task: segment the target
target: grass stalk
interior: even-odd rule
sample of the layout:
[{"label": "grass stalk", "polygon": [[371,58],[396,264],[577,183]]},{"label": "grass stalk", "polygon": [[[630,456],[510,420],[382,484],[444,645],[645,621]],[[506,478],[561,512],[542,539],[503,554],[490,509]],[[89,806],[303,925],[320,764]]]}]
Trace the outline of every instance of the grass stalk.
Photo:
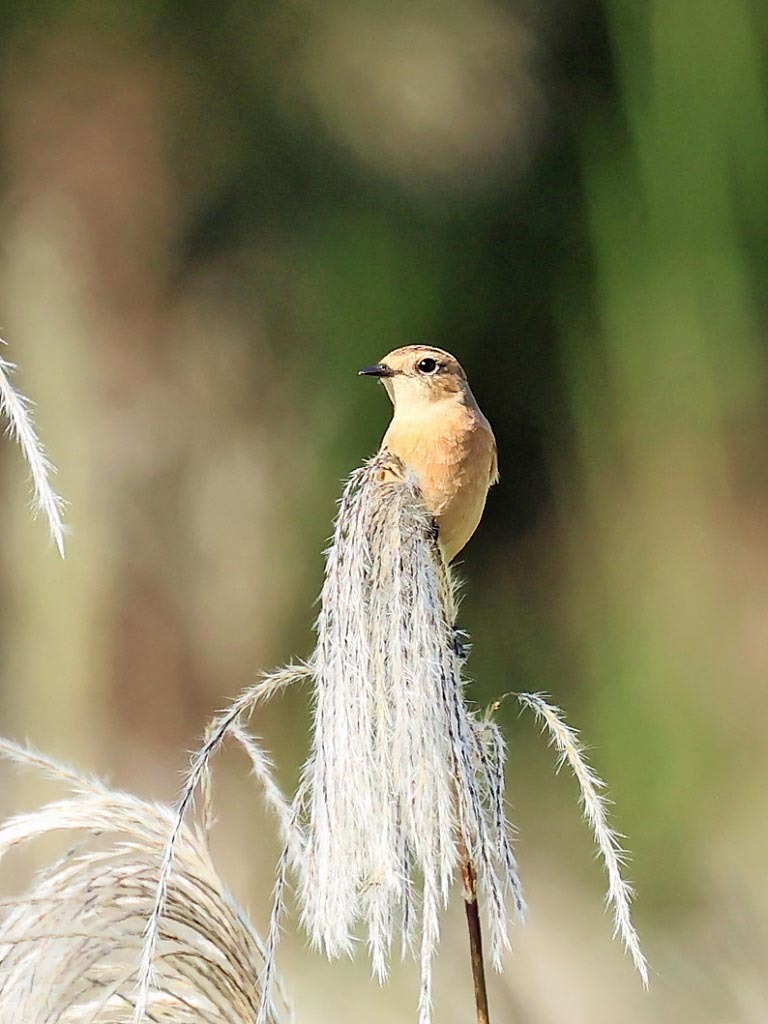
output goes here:
[{"label": "grass stalk", "polygon": [[461,867],[464,895],[464,904],[468,930],[477,1024],[490,1024],[481,924],[477,894],[477,879],[475,870],[471,860],[467,857]]}]

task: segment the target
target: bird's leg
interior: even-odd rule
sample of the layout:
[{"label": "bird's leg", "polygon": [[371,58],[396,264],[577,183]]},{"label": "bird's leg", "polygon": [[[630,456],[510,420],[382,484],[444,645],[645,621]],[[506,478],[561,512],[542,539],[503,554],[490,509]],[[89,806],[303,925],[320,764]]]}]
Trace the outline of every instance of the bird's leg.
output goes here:
[{"label": "bird's leg", "polygon": [[459,628],[454,623],[453,630],[452,649],[457,658],[464,661],[468,658],[471,648],[470,644],[467,642],[469,638],[467,633]]},{"label": "bird's leg", "polygon": [[436,545],[438,543],[439,535],[439,526],[436,518],[432,517],[429,529],[429,537],[432,542]]}]

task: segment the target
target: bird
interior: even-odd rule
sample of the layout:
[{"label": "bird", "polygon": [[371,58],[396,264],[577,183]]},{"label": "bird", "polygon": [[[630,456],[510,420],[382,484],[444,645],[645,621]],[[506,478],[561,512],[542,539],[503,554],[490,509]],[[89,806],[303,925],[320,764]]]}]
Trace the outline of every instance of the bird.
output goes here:
[{"label": "bird", "polygon": [[414,473],[429,513],[435,521],[439,546],[446,563],[450,563],[465,546],[475,531],[482,517],[489,488],[499,480],[496,440],[490,424],[480,409],[461,365],[455,357],[443,349],[421,345],[411,345],[392,350],[376,364],[359,369],[358,375],[379,378],[393,404],[393,417],[381,443],[380,451],[395,455],[408,470]]}]

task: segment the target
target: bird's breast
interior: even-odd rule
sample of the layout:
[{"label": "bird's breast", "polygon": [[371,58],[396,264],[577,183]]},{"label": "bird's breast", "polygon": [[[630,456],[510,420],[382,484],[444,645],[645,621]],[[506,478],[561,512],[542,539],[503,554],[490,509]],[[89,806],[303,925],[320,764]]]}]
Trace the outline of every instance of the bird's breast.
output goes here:
[{"label": "bird's breast", "polygon": [[462,549],[476,529],[482,515],[488,490],[495,472],[495,441],[489,425],[482,415],[462,408],[454,415],[428,415],[394,418],[381,444],[402,460],[416,475],[428,509],[438,522],[440,544],[448,562]]}]

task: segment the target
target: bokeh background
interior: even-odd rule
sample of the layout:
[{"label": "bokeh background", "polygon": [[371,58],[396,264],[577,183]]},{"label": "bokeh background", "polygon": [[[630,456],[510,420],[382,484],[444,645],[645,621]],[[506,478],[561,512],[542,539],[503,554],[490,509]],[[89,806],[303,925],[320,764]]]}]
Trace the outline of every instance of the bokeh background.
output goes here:
[{"label": "bokeh background", "polygon": [[[143,794],[169,800],[208,718],[260,671],[311,651],[313,606],[341,479],[376,448],[389,416],[385,395],[354,372],[398,345],[430,340],[458,354],[499,439],[501,477],[479,531],[463,555],[463,624],[473,635],[471,698],[484,705],[512,687],[548,691],[582,732],[615,800],[615,824],[630,837],[637,920],[655,975],[647,995],[611,938],[600,876],[570,778],[552,776],[552,754],[532,723],[505,704],[499,712],[510,746],[509,793],[531,916],[491,994],[496,1024],[753,1023],[768,1021],[767,775],[768,769],[768,392],[765,283],[768,260],[767,7],[748,0],[579,0],[350,3],[346,0],[38,2],[0,6],[0,324],[70,504],[68,558],[60,563],[40,522],[30,522],[22,459],[10,442],[0,447],[0,729]],[[281,962],[302,1022],[413,1020],[417,986],[410,966],[379,991],[364,963],[328,965],[308,950],[292,919]],[[219,762],[217,850],[223,875],[263,928],[276,846],[245,762],[233,754]],[[308,693],[296,692],[263,709],[255,723],[289,788],[308,747]],[[465,1022],[474,1014],[460,905],[448,916],[437,978],[436,1021]],[[38,787],[3,770],[2,811],[36,801]]]}]

